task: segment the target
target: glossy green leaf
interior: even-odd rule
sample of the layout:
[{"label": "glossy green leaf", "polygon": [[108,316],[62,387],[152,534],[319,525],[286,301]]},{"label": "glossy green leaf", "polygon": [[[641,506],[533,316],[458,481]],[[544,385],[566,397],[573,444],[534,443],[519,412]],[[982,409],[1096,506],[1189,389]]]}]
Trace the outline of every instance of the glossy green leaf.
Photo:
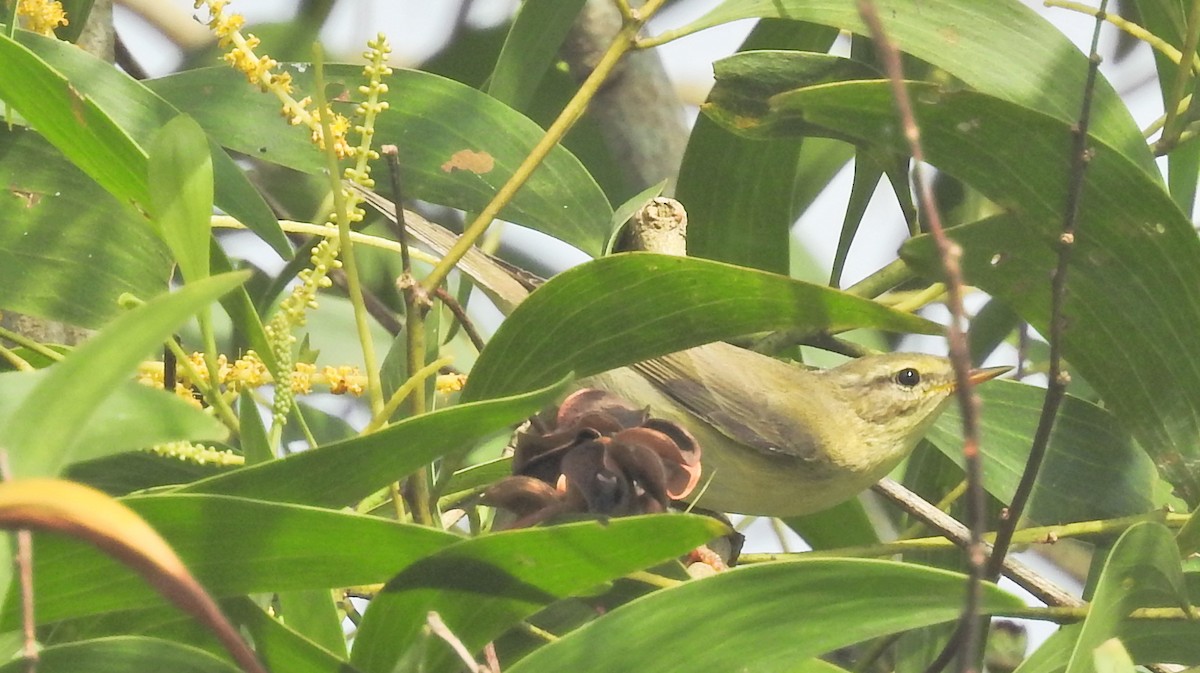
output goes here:
[{"label": "glossy green leaf", "polygon": [[522,3],[514,18],[486,88],[487,93],[501,102],[522,111],[529,103],[544,75],[558,57],[559,49],[584,4],[584,0],[532,0]]},{"label": "glossy green leaf", "polygon": [[334,602],[334,590],[326,589],[310,589],[279,592],[275,594],[278,608],[290,629],[300,638],[310,641],[322,649],[344,659],[348,657],[346,638],[342,626],[342,619]]},{"label": "glossy green leaf", "polygon": [[[1078,117],[1088,64],[1085,55],[1056,28],[1018,0],[992,0],[988,2],[941,2],[933,4],[920,0],[879,0],[874,4],[889,40],[903,51],[945,71],[976,90],[1040,111],[1068,124]],[[755,17],[788,19],[828,25],[870,37],[855,4],[837,0],[727,0],[705,16],[669,35],[686,34],[738,19]],[[1159,176],[1137,125],[1110,85],[1100,77],[1095,92],[1090,131],[1115,149],[1156,181]],[[1055,85],[1045,86],[1050,76]],[[1013,137],[1038,137],[1034,134]]]},{"label": "glossy green leaf", "polygon": [[10,310],[95,329],[121,311],[116,300],[123,292],[149,298],[166,290],[172,263],[166,248],[137,212],[126,206],[71,163],[36,132],[16,126],[11,131],[0,124],[0,278],[0,310]]},{"label": "glossy green leaf", "polygon": [[[88,453],[78,448],[78,442],[103,402],[118,384],[130,376],[137,363],[192,315],[244,281],[246,274],[236,273],[213,277],[187,285],[179,291],[158,297],[118,318],[61,362],[51,367],[45,378],[33,388],[13,414],[11,422],[0,427],[0,444],[9,450],[13,475],[24,477],[57,475],[69,463]],[[45,418],[54,418],[54,423],[46,423]]]},{"label": "glossy green leaf", "polygon": [[[367,673],[387,673],[423,639],[427,612],[436,610],[447,625],[473,652],[546,604],[683,553],[723,533],[726,527],[710,517],[652,515],[511,531],[465,540],[404,569],[377,595],[359,628],[351,661]],[[427,648],[424,670],[455,671],[461,664],[455,655],[441,644]]]},{"label": "glossy green leaf", "polygon": [[1111,550],[1102,570],[1085,619],[1066,669],[1068,673],[1082,673],[1093,670],[1095,649],[1105,641],[1117,635],[1118,624],[1136,607],[1188,606],[1187,595],[1176,547],[1169,529],[1157,523],[1145,522],[1133,526],[1123,533]]},{"label": "glossy green leaf", "polygon": [[[376,139],[399,144],[402,182],[407,196],[476,212],[485,205],[544,134],[532,121],[483,93],[459,83],[426,72],[398,69],[388,79],[389,93],[384,96],[390,107],[376,122]],[[324,170],[323,156],[313,148],[306,129],[287,126],[280,116],[277,100],[246,84],[242,75],[223,66],[184,72],[147,83],[152,90],[195,118],[223,146],[268,161],[311,173]],[[500,216],[550,234],[594,255],[602,251],[612,207],[580,162],[562,147],[554,149]],[[327,83],[335,92],[331,100],[355,100],[362,78],[360,66],[329,64],[325,69]],[[312,89],[312,73],[306,64],[289,64],[280,68],[292,74],[299,91]],[[387,168],[380,162],[376,174],[385,175]],[[349,114],[348,103],[338,110]]]},{"label": "glossy green leaf", "polygon": [[852,498],[831,508],[800,517],[788,517],[782,521],[799,535],[815,550],[833,549],[841,547],[878,544],[879,536],[860,498]]},{"label": "glossy green leaf", "polygon": [[[149,148],[157,131],[182,112],[148,90],[145,84],[133,79],[110,64],[72,45],[23,31],[18,37],[20,43],[70,80],[70,86],[90,100],[141,148]],[[266,202],[249,183],[242,171],[225,152],[210,144],[215,175],[216,205],[245,224],[284,257],[291,257],[291,248]],[[141,156],[141,171],[138,175],[145,192],[146,165],[144,149],[137,149]]]},{"label": "glossy green leaf", "polygon": [[705,260],[644,253],[629,253],[596,260],[561,273],[539,288],[509,316],[481,354],[463,393],[464,399],[479,399],[542,385],[572,372],[581,377],[704,343],[758,331],[788,328],[836,331],[862,327],[937,334],[941,328],[913,315],[897,312],[869,300],[781,276]]},{"label": "glossy green leaf", "polygon": [[553,402],[563,387],[559,384],[522,395],[451,407],[407,419],[375,433],[297,453],[282,459],[243,468],[186,486],[182,490],[186,492],[238,495],[260,499],[332,507],[348,506],[440,457],[464,452],[482,439],[507,428]]},{"label": "glossy green leaf", "polygon": [[[1200,473],[1189,467],[1200,463],[1200,364],[1182,357],[1200,330],[1200,299],[1181,288],[1200,287],[1200,240],[1158,181],[1095,138],[1086,174],[1065,311],[1069,321],[1063,344],[1068,361],[1098,391],[1110,409],[1154,459],[1163,474],[1187,502],[1200,502]],[[951,92],[924,85],[911,86],[927,160],[984,194],[1009,213],[953,229],[950,233],[965,251],[961,262],[968,282],[1003,300],[1044,334],[1049,317],[1049,275],[1057,260],[1052,244],[1061,226],[1070,125],[1005,101],[966,91]],[[802,116],[806,123],[901,151],[905,144],[895,126],[894,107],[887,82],[860,82],[810,88],[773,98],[775,115]],[[929,278],[941,278],[940,265],[927,238],[908,242],[900,254]]]},{"label": "glossy green leaf", "polygon": [[24,46],[5,36],[0,36],[0,59],[6,66],[0,70],[0,97],[84,172],[124,204],[134,204],[144,209],[150,203],[146,175],[146,154],[114,120],[110,117],[88,96],[75,87],[71,81]]},{"label": "glossy green leaf", "polygon": [[[169,494],[127,497],[121,501],[143,518],[169,543],[197,579],[216,597],[251,593],[339,587],[383,582],[408,564],[460,539],[454,535],[433,529],[348,513],[220,496]],[[35,591],[38,598],[37,620],[41,623],[110,611],[164,605],[165,601],[137,575],[117,561],[83,543],[64,537],[38,534],[34,571]],[[19,596],[11,591],[3,611],[6,628],[17,625]],[[370,541],[371,553],[366,553],[353,541]]]},{"label": "glossy green leaf", "polygon": [[287,625],[265,611],[248,598],[233,598],[222,602],[223,609],[233,622],[250,634],[258,652],[270,670],[291,673],[357,673],[342,655],[345,651],[344,641],[336,654],[305,638]]},{"label": "glossy green leaf", "polygon": [[210,222],[213,205],[213,169],[207,138],[199,125],[186,116],[178,116],[163,127],[150,146],[149,169],[149,183],[151,191],[151,222],[173,253],[186,282],[193,282],[209,275],[209,260]]},{"label": "glossy green leaf", "polygon": [[146,451],[133,451],[72,463],[64,472],[64,477],[93,487],[115,497],[126,495],[135,491],[163,486],[171,486],[191,482],[233,469],[233,467],[209,462],[202,465],[172,456],[162,455]]},{"label": "glossy green leaf", "polygon": [[[1200,665],[1200,622],[1185,620],[1125,620],[1117,625],[1117,634],[1137,664],[1169,663],[1191,666]],[[1072,647],[1078,640],[1083,624],[1070,624],[1062,627],[1049,638],[1022,663],[1015,673],[1057,673],[1065,669]]]},{"label": "glossy green leaf", "polygon": [[[1069,395],[1061,405],[1046,456],[1025,515],[1036,525],[1050,525],[1078,521],[1113,518],[1144,513],[1154,508],[1151,496],[1156,475],[1153,463],[1108,411]],[[976,389],[982,403],[982,452],[985,460],[984,487],[1004,504],[1010,502],[1025,466],[1045,395],[1045,389],[1008,381],[994,381]],[[926,437],[948,457],[962,466],[961,417],[957,405],[947,410]]]},{"label": "glossy green leaf", "polygon": [[[228,437],[228,429],[211,416],[185,402],[174,394],[133,382],[123,381],[113,387],[100,402],[94,419],[84,425],[71,461],[78,462],[145,448],[157,444],[180,440],[201,441],[219,441]],[[32,373],[16,372],[0,374],[0,427],[16,422],[15,415],[36,386],[45,381],[53,370],[47,369]]]},{"label": "glossy green leaf", "polygon": [[610,223],[610,235],[606,243],[604,255],[612,254],[620,239],[623,228],[638,211],[649,204],[652,200],[661,196],[667,184],[666,180],[643,190],[620,205],[615,209]]},{"label": "glossy green leaf", "polygon": [[[786,274],[790,267],[787,240],[798,213],[794,193],[800,170],[811,154],[800,139],[765,142],[745,138],[720,127],[702,115],[693,127],[680,170],[676,196],[688,209],[688,251],[690,255]],[[832,43],[838,32],[825,26],[789,21],[765,21],[759,23],[739,49],[786,48],[825,52]],[[788,88],[797,86],[796,71],[782,72],[764,64],[759,72],[771,69]],[[818,60],[825,54],[806,54]]]},{"label": "glossy green leaf", "polygon": [[[1162,40],[1182,51],[1186,39],[1187,21],[1182,3],[1166,2],[1159,0],[1133,0],[1132,4],[1136,9],[1138,23]],[[1180,209],[1190,216],[1193,210],[1200,170],[1200,143],[1190,142],[1174,149],[1167,156],[1169,190]],[[1160,97],[1165,108],[1173,98],[1179,67],[1173,60],[1158,50],[1154,50],[1153,54],[1159,82]],[[1177,122],[1183,122],[1188,118],[1186,114],[1177,117]],[[1194,80],[1189,88],[1194,89]],[[1190,92],[1185,88],[1184,95]]]},{"label": "glossy green leaf", "polygon": [[[275,615],[269,614],[249,597],[239,596],[218,601],[222,611],[233,625],[245,635],[269,670],[291,673],[356,673],[343,656],[339,657],[302,636]],[[196,647],[223,657],[224,651],[212,634],[173,607],[163,606],[151,608],[119,611],[59,621],[51,628],[43,630],[42,644],[49,646],[117,637],[132,633],[148,637],[170,640],[181,645]]]},{"label": "glossy green leaf", "polygon": [[[174,673],[239,673],[241,669],[229,661],[203,650],[166,640],[136,636],[122,636],[53,646],[40,650],[36,670],[40,673],[127,673],[131,671],[170,671]],[[28,670],[26,662],[18,659],[0,667],[0,673],[24,673]]]},{"label": "glossy green leaf", "polygon": [[77,41],[90,15],[94,0],[65,0],[61,3],[70,23],[65,26],[61,26],[55,30],[55,35],[58,39],[73,43]]},{"label": "glossy green leaf", "polygon": [[[794,663],[878,636],[955,619],[960,611],[966,578],[959,574],[896,562],[842,559],[808,559],[741,568],[655,593],[620,608],[542,648],[505,670],[524,673],[591,669],[602,643],[620,643],[621,647],[603,647],[603,665],[606,670],[651,670],[660,672],[706,670],[770,671],[789,670]],[[1023,607],[1021,599],[985,584],[981,611],[985,614]]]}]

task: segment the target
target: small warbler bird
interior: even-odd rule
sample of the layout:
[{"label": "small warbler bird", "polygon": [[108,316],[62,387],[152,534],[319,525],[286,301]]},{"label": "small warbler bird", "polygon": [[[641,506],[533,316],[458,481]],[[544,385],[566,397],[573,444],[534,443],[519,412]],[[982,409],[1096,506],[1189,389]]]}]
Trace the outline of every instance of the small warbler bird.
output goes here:
[{"label": "small warbler bird", "polygon": [[[810,369],[718,341],[587,378],[579,384],[604,389],[648,409],[653,416],[673,421],[690,430],[702,451],[700,487],[692,496],[697,505],[711,510],[763,516],[797,516],[829,508],[856,496],[888,473],[910,453],[949,402],[955,390],[955,376],[948,358],[914,353],[895,353],[862,357],[828,370]],[[476,249],[470,249],[459,266],[507,312],[522,300],[539,281]],[[406,211],[407,231],[442,255],[457,237],[440,227]],[[395,205],[372,191],[347,183],[384,215],[395,220]],[[1011,368],[999,367],[971,371],[972,383],[990,380]]]},{"label": "small warbler bird", "polygon": [[[810,369],[723,343],[712,343],[592,377],[585,382],[649,407],[652,415],[681,424],[695,436],[702,450],[702,473],[695,503],[707,509],[763,516],[797,516],[830,508],[857,495],[888,473],[909,454],[950,401],[955,389],[954,371],[948,358],[914,353],[895,353],[862,357],[828,370]],[[984,382],[1009,370],[1006,366],[971,371],[972,382]]]}]

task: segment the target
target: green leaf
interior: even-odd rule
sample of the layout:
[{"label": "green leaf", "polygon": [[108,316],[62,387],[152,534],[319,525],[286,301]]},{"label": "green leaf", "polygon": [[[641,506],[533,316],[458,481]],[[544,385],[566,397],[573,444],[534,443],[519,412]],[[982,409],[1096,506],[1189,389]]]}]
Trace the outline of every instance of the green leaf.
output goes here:
[{"label": "green leaf", "polygon": [[783,521],[799,535],[815,550],[831,549],[850,546],[871,545],[879,543],[879,536],[860,498],[852,498],[833,507],[800,517],[788,517]]},{"label": "green leaf", "polygon": [[[253,643],[256,651],[269,670],[291,673],[356,673],[343,656],[339,657],[302,636],[274,615],[269,614],[249,597],[235,597],[219,601],[222,611],[233,625]],[[61,645],[78,641],[117,637],[132,633],[148,637],[170,640],[181,645],[196,647],[217,654],[223,654],[223,648],[211,633],[174,608],[165,606],[107,613],[57,622],[52,629],[45,629],[41,642],[45,645]]]},{"label": "green leaf", "polygon": [[[1060,408],[1046,456],[1025,515],[1038,526],[1078,521],[1113,518],[1144,513],[1154,508],[1150,497],[1156,477],[1153,463],[1107,410],[1068,395]],[[982,403],[981,448],[987,467],[984,476],[984,488],[1003,503],[1010,503],[1025,466],[1046,393],[1043,388],[1007,381],[994,381],[976,389]],[[961,415],[956,405],[940,417],[926,437],[947,457],[962,466]]]},{"label": "green leaf", "polygon": [[66,26],[61,26],[55,30],[55,36],[60,40],[73,43],[77,42],[90,15],[94,0],[65,0],[61,2],[69,22]]},{"label": "green leaf", "polygon": [[[42,649],[38,652],[37,672],[42,673],[126,673],[130,671],[171,671],[175,673],[238,673],[242,670],[230,662],[206,651],[166,640],[136,636],[122,636],[53,646]],[[28,664],[18,658],[0,667],[0,673],[23,673],[28,670]]]},{"label": "green leaf", "polygon": [[[651,515],[510,531],[462,541],[403,570],[377,595],[359,627],[351,662],[368,673],[390,673],[409,649],[420,645],[428,611],[437,611],[452,632],[473,652],[546,604],[676,556],[723,533],[726,527],[710,517]],[[432,645],[426,653],[426,670],[457,670],[461,662],[445,647]]]},{"label": "green leaf", "polygon": [[[157,444],[180,440],[201,441],[219,441],[228,437],[228,429],[211,416],[185,402],[176,395],[135,382],[121,381],[100,401],[94,418],[83,426],[71,459],[73,463],[145,448]],[[16,423],[16,415],[33,390],[51,375],[52,368],[31,373],[19,372],[0,374],[0,427]]]},{"label": "green leaf", "polygon": [[172,251],[186,282],[193,282],[209,276],[209,260],[210,222],[213,205],[213,170],[207,138],[199,125],[182,114],[170,122],[157,134],[150,148],[149,169],[152,210],[151,222]]},{"label": "green leaf", "polygon": [[[407,196],[476,212],[486,204],[545,133],[532,121],[480,91],[430,73],[398,69],[388,79],[389,93],[383,96],[390,109],[375,124],[376,137],[399,140],[402,182]],[[277,101],[245,83],[243,75],[223,66],[188,71],[146,83],[152,90],[192,116],[223,146],[264,160],[314,174],[324,170],[323,157],[311,144],[308,129],[288,126],[281,118]],[[500,216],[564,240],[594,256],[602,252],[612,209],[603,193],[579,161],[564,148],[556,147]],[[353,101],[362,78],[360,66],[329,64],[325,69],[327,86],[335,93],[329,97],[337,102],[339,90]],[[291,73],[299,90],[312,90],[312,70],[305,64],[282,64],[279,71]],[[377,175],[388,169],[376,161]]]},{"label": "green leaf", "polygon": [[[933,5],[923,0],[881,0],[874,3],[887,37],[901,50],[943,70],[978,91],[1045,113],[1064,123],[1074,123],[1079,113],[1088,65],[1086,56],[1054,26],[1018,0],[995,0],[988,2],[941,2]],[[688,34],[727,22],[752,17],[777,18],[822,24],[870,37],[855,4],[837,0],[727,0],[711,12],[671,35]],[[1097,79],[1090,130],[1145,173],[1158,181],[1158,173],[1139,129],[1125,105],[1105,79]],[[1025,133],[1011,138],[1038,138],[1036,134]],[[1053,75],[1054,86],[1046,87],[1048,73]]]},{"label": "green leaf", "polygon": [[646,206],[654,199],[660,196],[667,184],[666,180],[646,188],[623,203],[614,210],[610,224],[610,234],[606,243],[604,254],[608,255],[612,253],[619,240],[624,227],[629,220],[641,209]]},{"label": "green leaf", "polygon": [[247,467],[185,486],[183,492],[213,493],[332,507],[348,506],[444,455],[462,453],[487,436],[507,428],[551,403],[561,391],[561,383],[522,395],[451,407],[407,419],[372,434],[294,454],[282,459]]},{"label": "green leaf", "polygon": [[340,648],[330,651],[313,642],[265,611],[248,598],[234,598],[222,602],[223,609],[239,628],[249,632],[258,652],[270,670],[291,673],[357,673],[346,660],[344,636]]},{"label": "green leaf", "polygon": [[1131,527],[1120,537],[1110,553],[1102,571],[1085,620],[1067,667],[1068,673],[1092,671],[1094,651],[1100,644],[1116,635],[1119,622],[1137,607],[1180,606],[1187,610],[1187,596],[1176,548],[1170,531],[1159,523],[1147,522]]},{"label": "green leaf", "polygon": [[149,203],[146,173],[146,155],[127,133],[88,96],[82,93],[65,77],[27,48],[5,36],[0,36],[0,60],[6,64],[0,71],[0,97],[84,172],[124,204],[133,204],[145,210]]},{"label": "green leaf", "polygon": [[486,88],[488,94],[515,109],[523,110],[532,98],[546,72],[557,59],[559,49],[586,0],[531,0],[521,4],[507,35]]},{"label": "green leaf", "polygon": [[[1117,635],[1127,648],[1135,663],[1144,664],[1170,663],[1192,666],[1200,664],[1200,623],[1193,620],[1125,620],[1117,625]],[[1084,624],[1071,624],[1062,627],[1051,636],[1021,664],[1015,673],[1057,673],[1065,669],[1073,647],[1079,637]]]},{"label": "green leaf", "polygon": [[[112,65],[72,45],[31,33],[20,32],[18,38],[23,45],[69,79],[71,87],[88,98],[140,148],[149,148],[157,131],[182,113],[146,88],[145,84],[133,79]],[[285,258],[291,257],[291,247],[266,203],[232,159],[215,145],[210,144],[215,175],[216,205],[246,225]],[[142,183],[142,190],[146,191],[146,151],[138,148],[141,158],[141,169],[137,177]]]},{"label": "green leaf", "polygon": [[[770,671],[789,670],[796,663],[874,637],[955,619],[962,608],[962,593],[967,580],[963,575],[898,562],[843,559],[807,559],[740,568],[652,594],[622,607],[545,646],[505,670],[517,673],[589,669],[601,643],[620,643],[621,647],[604,647],[603,664],[606,670],[644,670],[661,672],[707,670]],[[985,614],[1023,607],[1019,599],[985,583],[981,610]]]},{"label": "green leaf", "polygon": [[[73,463],[64,471],[64,477],[93,487],[116,498],[137,491],[163,486],[173,486],[211,476],[234,468],[209,462],[202,465],[175,457],[144,451],[134,451]],[[86,437],[81,443],[87,443]],[[104,413],[103,406],[100,413]]]},{"label": "green leaf", "polygon": [[[117,385],[129,376],[139,361],[189,317],[244,281],[248,274],[234,273],[209,278],[186,286],[177,292],[160,296],[118,318],[61,362],[49,368],[49,373],[30,393],[14,413],[12,422],[0,427],[0,445],[9,449],[13,475],[24,477],[58,475],[65,466],[86,453],[78,447],[78,441],[103,402]],[[54,423],[45,423],[46,418],[54,418]]]},{"label": "green leaf", "polygon": [[[1179,355],[1191,349],[1192,335],[1200,333],[1200,300],[1178,288],[1200,286],[1200,240],[1158,181],[1098,139],[1093,138],[1079,214],[1080,228],[1073,251],[1065,313],[1069,321],[1063,343],[1065,357],[1101,395],[1106,404],[1152,457],[1165,477],[1189,503],[1200,502],[1200,474],[1187,466],[1200,465],[1200,363]],[[961,263],[968,282],[1003,300],[1042,333],[1049,331],[1049,275],[1057,260],[1053,244],[1061,227],[1070,125],[1022,107],[980,94],[915,84],[910,86],[927,158],[933,164],[981,192],[1009,213],[952,229],[949,233],[965,250]],[[802,115],[805,122],[900,152],[905,144],[898,131],[888,82],[858,82],[810,88],[777,96],[772,101],[778,114]],[[902,258],[930,279],[942,276],[931,241],[920,237],[902,247]]]},{"label": "green leaf", "polygon": [[835,331],[862,327],[936,334],[941,328],[915,316],[894,311],[875,302],[785,277],[711,261],[645,253],[630,253],[599,259],[558,274],[517,307],[481,353],[463,394],[463,399],[478,399],[525,389],[561,378],[572,371],[581,377],[716,340],[759,331],[788,328]]},{"label": "green leaf", "polygon": [[[690,255],[782,273],[789,271],[789,241],[791,227],[799,213],[794,193],[801,167],[808,163],[813,153],[799,140],[765,142],[748,139],[728,131],[702,115],[693,127],[680,170],[677,198],[689,208],[688,251]],[[819,51],[827,51],[837,34],[836,30],[803,22],[763,21],[757,25],[739,50],[779,47]],[[774,71],[790,88],[796,85],[795,72]],[[819,59],[825,55],[806,54]]]},{"label": "green leaf", "polygon": [[[221,496],[164,494],[128,497],[121,501],[146,520],[172,547],[195,577],[215,597],[264,592],[343,587],[385,581],[403,567],[460,538],[441,531],[355,514]],[[86,544],[63,536],[35,535],[34,587],[38,599],[37,622],[45,623],[102,612],[166,605],[165,601],[135,573]],[[17,626],[20,613],[18,592],[11,592],[3,610],[5,628]],[[370,554],[349,542],[370,540]]]},{"label": "green leaf", "polygon": [[0,288],[0,308],[95,329],[120,311],[116,299],[124,292],[147,298],[166,290],[172,263],[165,245],[144,223],[144,218],[118,200],[71,163],[37,133],[20,127],[9,130],[0,124],[0,183],[5,193],[0,194]]}]

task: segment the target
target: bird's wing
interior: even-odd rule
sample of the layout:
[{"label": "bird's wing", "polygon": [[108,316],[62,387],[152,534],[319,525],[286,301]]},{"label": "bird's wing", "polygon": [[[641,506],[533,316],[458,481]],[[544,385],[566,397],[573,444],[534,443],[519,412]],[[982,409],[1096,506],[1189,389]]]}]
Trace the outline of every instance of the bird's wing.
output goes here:
[{"label": "bird's wing", "polygon": [[635,364],[632,368],[693,415],[735,441],[768,454],[784,454],[810,459],[819,456],[818,439],[809,429],[814,427],[813,414],[823,411],[796,407],[794,392],[796,387],[810,385],[812,374],[797,366],[787,364],[766,356],[722,343],[714,343]]}]

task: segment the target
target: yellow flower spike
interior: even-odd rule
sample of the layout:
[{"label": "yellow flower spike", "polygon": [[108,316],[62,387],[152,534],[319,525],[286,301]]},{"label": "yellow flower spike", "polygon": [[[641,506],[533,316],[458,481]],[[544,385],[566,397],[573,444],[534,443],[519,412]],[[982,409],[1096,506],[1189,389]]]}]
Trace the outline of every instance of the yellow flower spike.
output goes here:
[{"label": "yellow flower spike", "polygon": [[349,366],[343,366],[337,367],[327,366],[322,369],[322,377],[329,388],[329,392],[333,394],[344,394],[348,393],[355,396],[361,396],[365,390],[365,377],[357,367]]},{"label": "yellow flower spike", "polygon": [[17,7],[17,15],[24,19],[26,27],[31,31],[47,37],[53,37],[53,31],[58,27],[70,24],[60,1],[38,0],[19,0]]},{"label": "yellow flower spike", "polygon": [[435,384],[436,391],[441,394],[446,395],[461,391],[465,385],[468,376],[461,374],[444,374],[437,376]]},{"label": "yellow flower spike", "polygon": [[294,370],[291,376],[291,389],[294,394],[311,394],[313,381],[316,370],[316,366],[310,363],[296,363]]},{"label": "yellow flower spike", "polygon": [[180,382],[177,382],[174,389],[175,395],[179,397],[195,408],[202,409],[203,405],[196,396],[192,388]]},{"label": "yellow flower spike", "polygon": [[223,467],[230,467],[241,466],[245,464],[245,457],[228,450],[220,450],[210,446],[183,441],[177,441],[151,446],[147,451],[161,456],[173,458],[198,465],[215,465]]},{"label": "yellow flower spike", "polygon": [[[260,42],[256,36],[240,34],[245,22],[239,15],[225,13],[229,0],[197,0],[195,8],[207,7],[210,18],[209,25],[222,48],[230,49],[224,59],[264,91],[272,93],[280,100],[282,115],[289,125],[308,127],[314,145],[324,149],[327,142],[337,158],[354,158],[354,167],[345,169],[347,177],[365,186],[372,186],[368,162],[380,156],[371,147],[375,117],[389,106],[378,98],[389,90],[381,79],[393,72],[386,62],[390,49],[385,35],[379,34],[369,42],[364,56],[368,62],[363,71],[367,84],[356,89],[367,99],[354,107],[355,123],[330,109],[310,110],[313,101],[308,96],[298,100],[293,97],[294,85],[291,73],[275,71],[279,63],[270,57],[254,53]],[[306,311],[317,306],[317,290],[333,285],[327,274],[340,266],[338,239],[326,239],[311,251],[312,268],[298,274],[299,281],[264,328],[280,370],[271,373],[276,379],[293,376],[292,349],[296,341],[293,330],[306,322]],[[277,442],[280,430],[293,403],[293,386],[277,386],[273,407],[272,442]],[[338,378],[337,388],[358,394],[363,391],[362,376],[356,372],[346,372]],[[343,223],[361,221],[366,215],[358,205],[360,199],[345,199],[346,213],[339,215]],[[230,390],[242,385],[241,372],[236,362],[229,375],[235,379],[225,386]],[[352,143],[346,138],[351,130],[358,134],[358,144]],[[328,139],[322,128],[322,116],[328,121]]]}]

